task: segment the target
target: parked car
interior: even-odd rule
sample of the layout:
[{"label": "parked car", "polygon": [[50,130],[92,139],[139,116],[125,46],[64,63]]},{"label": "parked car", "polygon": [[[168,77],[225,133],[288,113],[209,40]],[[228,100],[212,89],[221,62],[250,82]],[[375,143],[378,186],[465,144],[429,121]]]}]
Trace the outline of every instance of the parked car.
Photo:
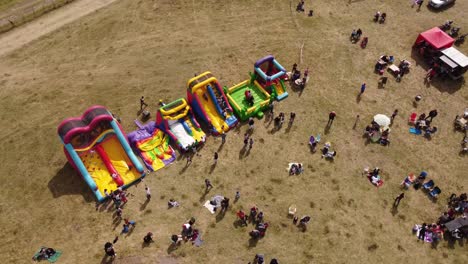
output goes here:
[{"label": "parked car", "polygon": [[428,5],[428,6],[433,8],[438,9],[445,7],[451,4],[455,3],[456,0],[429,0]]}]

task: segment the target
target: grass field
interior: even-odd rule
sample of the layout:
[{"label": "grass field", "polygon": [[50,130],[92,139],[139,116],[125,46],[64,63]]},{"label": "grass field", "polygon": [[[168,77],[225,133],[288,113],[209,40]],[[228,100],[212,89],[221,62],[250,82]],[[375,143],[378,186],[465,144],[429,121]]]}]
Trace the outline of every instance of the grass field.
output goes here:
[{"label": "grass field", "polygon": [[[104,263],[103,245],[120,232],[122,223],[112,221],[112,211],[96,210],[93,196],[87,186],[67,163],[55,129],[63,118],[80,115],[89,106],[96,104],[104,105],[121,117],[125,132],[133,130],[141,94],[145,95],[154,119],[159,99],[169,102],[185,95],[186,81],[198,73],[210,70],[222,84],[229,87],[244,80],[256,60],[271,53],[288,70],[296,61],[301,69],[310,66],[310,82],[302,94],[288,87],[289,97],[276,105],[276,112],[298,113],[293,128],[272,132],[273,124],[260,119],[256,121],[253,149],[247,153],[241,150],[245,125],[227,133],[227,143],[221,147],[221,139],[211,137],[187,169],[183,158],[166,168],[149,175],[144,182],[152,189],[154,199],[145,205],[144,183],[130,188],[131,197],[123,215],[137,221],[136,229],[128,236],[122,236],[115,246],[118,256],[116,263],[249,263],[257,252],[265,254],[268,261],[274,256],[282,263],[445,263],[468,263],[467,245],[441,243],[435,248],[417,241],[410,231],[414,223],[433,222],[446,207],[446,199],[453,192],[467,192],[467,157],[458,156],[462,134],[453,130],[452,122],[455,115],[467,107],[468,95],[467,84],[435,81],[429,86],[422,84],[426,69],[411,53],[411,47],[418,33],[452,19],[466,33],[468,2],[458,0],[455,6],[442,12],[432,12],[424,6],[420,12],[410,7],[409,0],[313,1],[314,17],[310,18],[294,11],[296,3],[282,0],[173,1],[167,0],[121,0],[14,51],[0,60],[0,177],[2,189],[0,196],[0,247],[3,263],[28,263],[37,248],[46,245],[64,251],[57,263]],[[441,198],[433,204],[422,191],[408,190],[397,212],[390,210],[393,199],[400,193],[399,184],[408,172],[418,173],[426,169],[442,190]],[[384,89],[377,89],[378,75],[373,73],[374,63],[382,53],[412,61],[411,73],[397,84],[392,77]],[[364,142],[362,131],[375,114],[391,114],[396,107],[400,113],[392,128],[390,148]],[[249,243],[248,228],[235,226],[235,212],[240,209],[248,210],[254,203],[260,208],[271,225],[265,238],[255,244]],[[408,133],[407,118],[412,111],[426,112],[437,108],[440,114],[433,120],[439,131],[431,141]],[[205,242],[199,249],[188,243],[173,251],[168,250],[170,235],[180,232],[183,222],[193,216]],[[224,217],[211,215],[201,204],[216,193],[233,198],[236,189],[241,191],[241,198]],[[335,162],[329,162],[310,152],[307,144],[309,135],[322,133],[322,142],[329,141],[338,154]],[[308,214],[313,218],[306,233],[300,232],[286,216],[289,204],[297,204],[299,216]],[[383,171],[384,186],[377,189],[360,173],[365,166],[379,166]],[[348,41],[351,30],[360,27],[369,39],[368,47],[364,50]],[[291,178],[286,171],[288,162],[304,162],[305,174]],[[373,24],[372,16],[378,10],[387,13],[387,24]],[[156,243],[143,249],[142,238],[149,230],[155,234]],[[337,117],[329,132],[324,131],[329,111],[337,111]],[[204,197],[204,178],[210,178],[215,188]],[[171,197],[181,202],[181,207],[167,210],[167,202]],[[361,100],[356,100],[362,81],[369,86]],[[416,110],[411,101],[418,93],[424,97]],[[218,165],[210,170],[214,151],[220,154]],[[358,114],[361,118],[354,131],[353,125]],[[459,48],[468,55],[467,43]],[[306,1],[306,9],[310,9],[311,1]]]}]

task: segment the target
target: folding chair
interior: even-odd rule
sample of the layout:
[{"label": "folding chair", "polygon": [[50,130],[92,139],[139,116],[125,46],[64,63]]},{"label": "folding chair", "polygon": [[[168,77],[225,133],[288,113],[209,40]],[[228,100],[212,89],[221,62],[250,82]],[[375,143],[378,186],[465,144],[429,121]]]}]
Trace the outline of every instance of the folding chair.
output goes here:
[{"label": "folding chair", "polygon": [[297,210],[296,207],[296,205],[292,204],[294,205],[291,205],[288,209],[288,216],[289,216],[293,217],[295,214]]},{"label": "folding chair", "polygon": [[429,195],[433,198],[437,198],[437,196],[441,193],[441,189],[437,186],[430,192],[429,191]]},{"label": "folding chair", "polygon": [[423,184],[423,188],[426,190],[431,190],[434,186],[435,185],[433,180],[431,180]]},{"label": "folding chair", "polygon": [[417,113],[414,112],[410,115],[409,120],[408,122],[414,125],[416,123],[417,117]]}]

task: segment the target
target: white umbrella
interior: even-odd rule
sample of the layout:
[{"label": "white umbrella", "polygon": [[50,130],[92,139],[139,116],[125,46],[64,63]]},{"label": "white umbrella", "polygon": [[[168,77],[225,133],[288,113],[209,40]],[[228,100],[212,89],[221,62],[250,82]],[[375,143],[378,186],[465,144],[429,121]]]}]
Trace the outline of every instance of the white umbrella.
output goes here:
[{"label": "white umbrella", "polygon": [[388,127],[391,123],[391,119],[387,116],[382,114],[378,114],[374,116],[374,122],[376,122],[379,126],[384,127]]}]

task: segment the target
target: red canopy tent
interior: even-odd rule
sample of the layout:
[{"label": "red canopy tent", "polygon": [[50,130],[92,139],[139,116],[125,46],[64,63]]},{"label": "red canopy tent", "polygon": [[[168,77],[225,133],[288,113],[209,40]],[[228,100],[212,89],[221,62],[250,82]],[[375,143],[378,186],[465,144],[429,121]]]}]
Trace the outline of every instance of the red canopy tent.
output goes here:
[{"label": "red canopy tent", "polygon": [[448,48],[452,46],[455,40],[439,28],[435,27],[431,29],[424,32],[420,34],[419,35],[415,42],[415,45],[417,45],[424,41],[430,45],[433,48],[437,50],[442,50],[440,49]]}]

